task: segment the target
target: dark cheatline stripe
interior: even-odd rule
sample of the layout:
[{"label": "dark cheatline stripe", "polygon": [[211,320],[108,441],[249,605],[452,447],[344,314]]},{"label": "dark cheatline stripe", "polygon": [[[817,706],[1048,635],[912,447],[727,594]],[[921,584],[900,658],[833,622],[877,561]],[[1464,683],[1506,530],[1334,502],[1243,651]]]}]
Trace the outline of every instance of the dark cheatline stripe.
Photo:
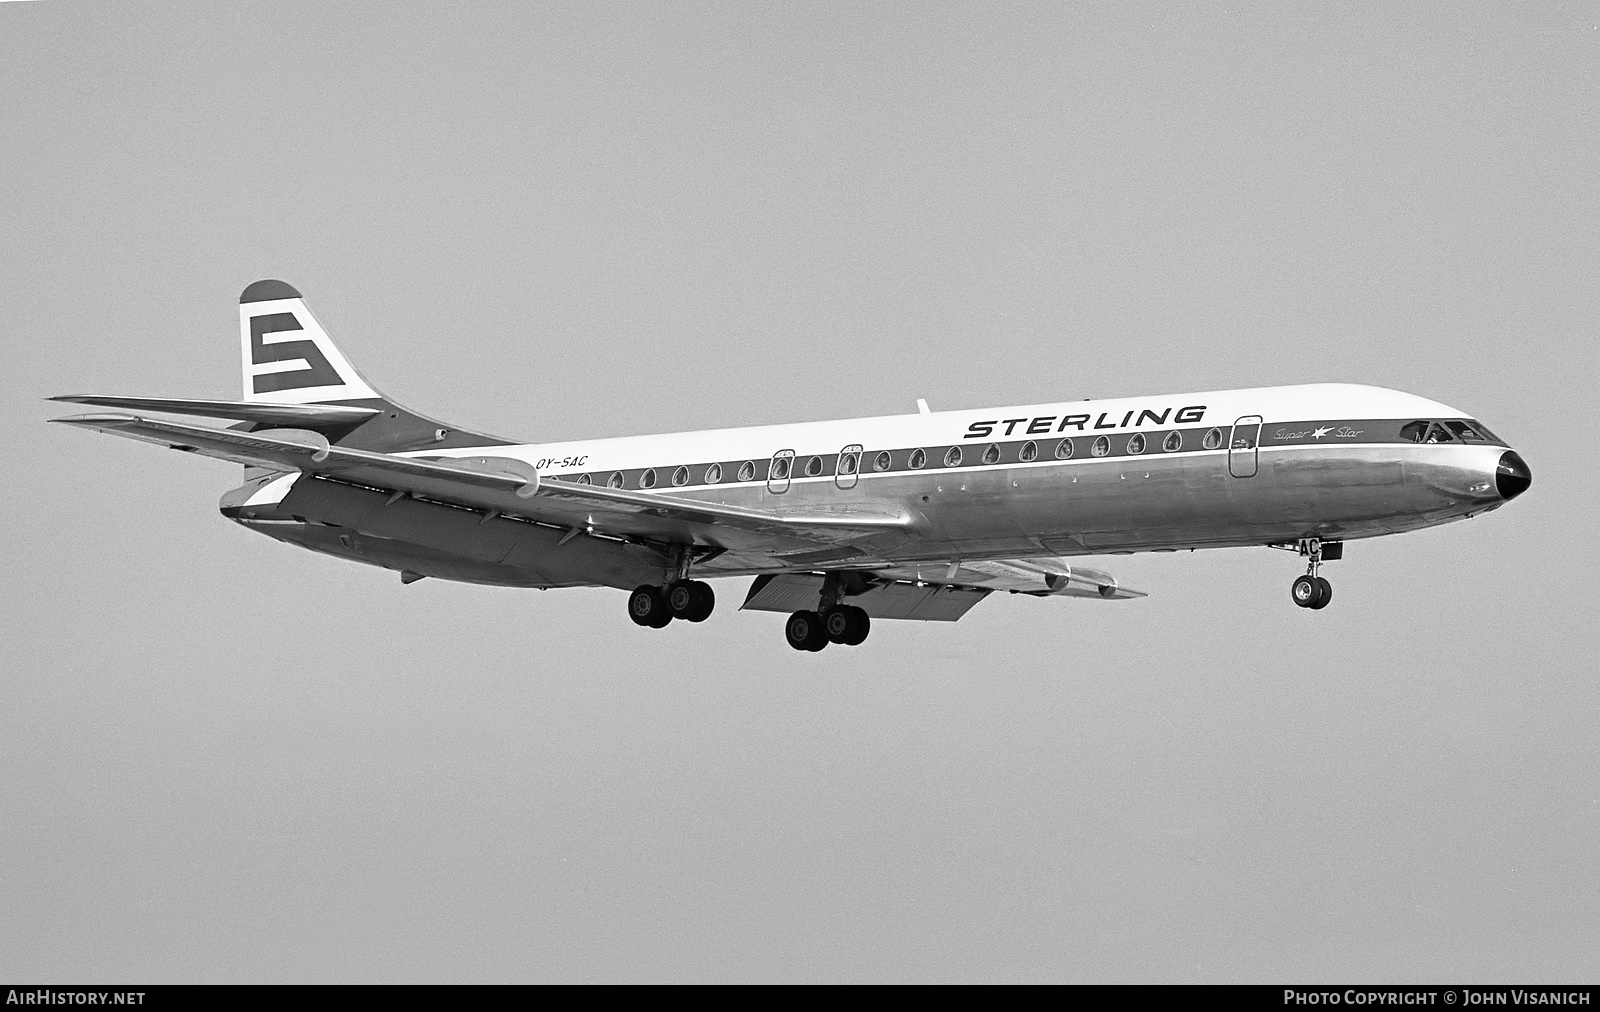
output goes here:
[{"label": "dark cheatline stripe", "polygon": [[[1224,453],[1233,434],[1232,423],[1161,429],[1121,429],[1113,432],[1036,435],[1031,437],[996,440],[974,438],[958,443],[888,449],[867,448],[858,454],[859,477],[916,471],[949,473],[975,467],[1017,464],[1061,464],[1087,461],[1176,456],[1205,452]],[[1340,444],[1413,443],[1399,431],[1413,419],[1304,420],[1261,425],[1259,448],[1305,445],[1336,446]],[[688,464],[689,480],[682,488],[704,488],[736,483],[742,460]],[[790,462],[790,480],[836,476],[838,453],[796,455]],[[658,478],[675,470],[681,464],[669,463],[623,470],[623,489],[640,491],[639,476],[652,469],[658,476],[656,488],[671,489]],[[587,473],[595,485],[606,485],[612,470],[550,474],[554,479],[576,481],[580,473]],[[751,482],[766,483],[773,458],[750,460],[756,470]],[[1505,445],[1472,419],[1451,419],[1469,422],[1490,437],[1483,442],[1454,445]],[[944,467],[945,457],[954,446],[962,450],[962,460],[956,467]],[[707,484],[704,473],[714,465],[721,465],[721,482]],[[910,467],[910,456],[920,448],[927,462],[920,468]],[[819,475],[808,475],[805,468],[813,456],[821,459]],[[877,470],[874,460],[883,452],[890,454],[890,467]],[[1094,456],[1094,445],[1103,436],[1109,445],[1104,456]],[[1058,458],[1056,449],[1064,441],[1071,444],[1071,455]],[[1219,445],[1207,448],[1204,438],[1216,429]],[[1182,439],[1175,450],[1165,449],[1174,432]],[[1032,442],[1035,455],[1024,461],[1021,451]],[[1138,451],[1135,437],[1143,435],[1143,449]],[[998,457],[993,459],[990,450],[998,450]]]}]

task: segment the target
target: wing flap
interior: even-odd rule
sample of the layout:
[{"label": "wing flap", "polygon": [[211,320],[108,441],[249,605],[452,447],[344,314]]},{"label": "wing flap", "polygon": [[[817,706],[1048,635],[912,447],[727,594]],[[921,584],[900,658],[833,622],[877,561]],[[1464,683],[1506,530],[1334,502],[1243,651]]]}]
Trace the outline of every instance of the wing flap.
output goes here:
[{"label": "wing flap", "polygon": [[[959,620],[965,613],[991,593],[989,589],[892,581],[876,581],[861,593],[848,596],[845,602],[864,609],[871,618],[951,622]],[[757,577],[740,609],[786,613],[817,608],[825,579],[821,574],[801,573]]]}]

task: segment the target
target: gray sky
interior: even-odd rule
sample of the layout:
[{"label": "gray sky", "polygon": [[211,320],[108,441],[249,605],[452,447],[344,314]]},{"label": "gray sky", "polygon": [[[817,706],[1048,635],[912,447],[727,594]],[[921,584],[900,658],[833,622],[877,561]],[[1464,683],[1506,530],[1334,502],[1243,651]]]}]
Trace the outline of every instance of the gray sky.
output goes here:
[{"label": "gray sky", "polygon": [[[1600,19],[1555,8],[1535,17],[1306,15],[1279,5],[1175,16],[1167,8],[889,5],[104,5],[0,4],[1,415],[13,460],[0,490],[0,541],[9,570],[0,611],[0,979],[172,981],[740,980],[1593,981],[1600,973],[1600,670],[1594,645],[1597,470],[1593,415],[1600,327]],[[57,392],[237,397],[237,294],[261,277],[289,280],[371,380],[411,408],[511,437],[540,440],[908,411],[920,395],[940,408],[1327,380],[1389,385],[1456,405],[1510,439],[1535,471],[1529,495],[1479,520],[1347,548],[1330,609],[1313,615],[1287,600],[1297,560],[1262,548],[1106,561],[1143,602],[991,599],[953,627],[881,622],[865,647],[799,655],[783,645],[780,616],[736,613],[744,581],[718,582],[721,610],[706,625],[639,630],[617,591],[526,592],[421,582],[296,551],[228,524],[214,510],[238,468],[45,424]]]}]

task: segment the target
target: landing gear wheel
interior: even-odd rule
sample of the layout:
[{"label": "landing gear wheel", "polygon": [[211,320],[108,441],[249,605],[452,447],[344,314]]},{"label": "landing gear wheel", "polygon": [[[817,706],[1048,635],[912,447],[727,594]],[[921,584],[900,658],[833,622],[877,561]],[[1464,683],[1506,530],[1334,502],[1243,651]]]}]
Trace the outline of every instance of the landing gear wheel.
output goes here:
[{"label": "landing gear wheel", "polygon": [[814,652],[822,650],[829,642],[822,616],[815,612],[807,611],[797,611],[790,616],[785,625],[785,634],[787,642],[793,649]]},{"label": "landing gear wheel", "polygon": [[680,580],[670,586],[666,594],[667,605],[673,617],[693,622],[701,622],[708,618],[714,609],[715,597],[711,587],[702,581]]},{"label": "landing gear wheel", "polygon": [[846,606],[847,610],[851,612],[854,620],[843,641],[845,645],[852,646],[860,645],[869,636],[871,624],[869,615],[861,608],[854,606]]},{"label": "landing gear wheel", "polygon": [[870,618],[864,610],[856,606],[842,605],[828,609],[821,614],[827,637],[830,642],[853,646],[858,645],[865,640],[870,630]]},{"label": "landing gear wheel", "polygon": [[1331,584],[1324,578],[1316,576],[1315,581],[1318,587],[1318,598],[1312,603],[1308,607],[1314,610],[1319,610],[1326,607],[1330,603],[1332,596]]},{"label": "landing gear wheel", "polygon": [[628,604],[629,617],[638,625],[653,628],[662,628],[670,622],[673,616],[665,596],[659,588],[647,585],[638,587],[631,593]]},{"label": "landing gear wheel", "polygon": [[1291,586],[1291,596],[1296,605],[1303,608],[1315,607],[1317,602],[1323,595],[1317,579],[1309,575],[1302,575],[1294,580]]}]

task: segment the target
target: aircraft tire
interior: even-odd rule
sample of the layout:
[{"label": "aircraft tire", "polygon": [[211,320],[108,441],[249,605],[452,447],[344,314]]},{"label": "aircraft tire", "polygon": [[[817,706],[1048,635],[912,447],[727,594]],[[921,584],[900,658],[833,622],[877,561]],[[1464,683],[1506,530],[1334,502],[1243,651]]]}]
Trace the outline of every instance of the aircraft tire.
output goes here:
[{"label": "aircraft tire", "polygon": [[813,652],[822,650],[827,645],[828,640],[822,618],[818,613],[810,611],[798,611],[791,614],[785,625],[785,637],[790,646],[797,650]]},{"label": "aircraft tire", "polygon": [[849,646],[856,646],[865,641],[869,634],[871,625],[870,618],[864,609],[854,606],[843,606],[850,614],[851,621],[849,628],[841,642]]},{"label": "aircraft tire", "polygon": [[697,623],[705,621],[713,612],[715,605],[715,594],[710,585],[702,581],[692,581],[694,605],[689,614],[685,616],[688,621]]},{"label": "aircraft tire", "polygon": [[1296,605],[1303,608],[1312,608],[1321,595],[1321,589],[1318,585],[1316,579],[1308,575],[1302,575],[1294,580],[1291,586],[1291,597]]},{"label": "aircraft tire", "polygon": [[1318,595],[1316,600],[1307,606],[1314,610],[1319,610],[1326,607],[1331,601],[1333,595],[1331,584],[1325,578],[1317,577],[1315,582],[1318,588]]},{"label": "aircraft tire", "polygon": [[637,625],[653,628],[662,628],[673,619],[665,596],[658,587],[644,585],[635,589],[630,595],[628,609],[630,617]]},{"label": "aircraft tire", "polygon": [[852,617],[848,606],[836,606],[820,612],[823,625],[829,643],[845,643],[853,624]]}]

